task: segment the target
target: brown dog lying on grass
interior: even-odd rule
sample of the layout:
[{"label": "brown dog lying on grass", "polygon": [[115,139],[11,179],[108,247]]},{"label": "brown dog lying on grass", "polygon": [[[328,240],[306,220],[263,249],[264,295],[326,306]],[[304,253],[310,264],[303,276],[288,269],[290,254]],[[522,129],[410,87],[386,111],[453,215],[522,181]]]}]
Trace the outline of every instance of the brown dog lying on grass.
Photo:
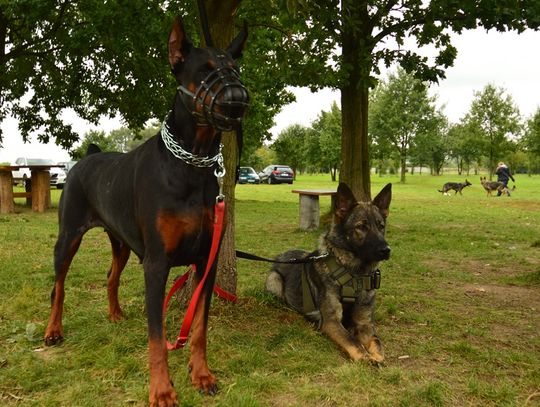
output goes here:
[{"label": "brown dog lying on grass", "polygon": [[391,197],[391,184],[387,184],[372,202],[358,202],[346,184],[340,183],[337,192],[336,205],[333,209],[334,221],[329,231],[321,236],[319,249],[314,254],[301,250],[292,250],[279,255],[276,260],[280,262],[310,258],[314,260],[303,264],[290,264],[274,263],[266,282],[266,289],[281,299],[308,319],[319,324],[320,329],[345,351],[354,360],[364,359],[379,363],[384,360],[382,345],[376,333],[373,319],[376,291],[380,283],[380,273],[378,263],[389,258],[391,250],[384,236]]}]

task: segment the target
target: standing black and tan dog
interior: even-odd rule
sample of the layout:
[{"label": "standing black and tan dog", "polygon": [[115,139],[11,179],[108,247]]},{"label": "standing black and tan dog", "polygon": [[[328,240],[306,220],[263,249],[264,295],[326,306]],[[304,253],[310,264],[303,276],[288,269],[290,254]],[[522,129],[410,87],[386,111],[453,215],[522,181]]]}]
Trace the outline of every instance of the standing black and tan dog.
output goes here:
[{"label": "standing black and tan dog", "polygon": [[384,236],[391,197],[391,184],[386,185],[372,202],[358,202],[346,184],[340,183],[338,188],[333,223],[329,231],[321,236],[318,252],[310,253],[300,250],[294,250],[283,253],[275,260],[283,262],[313,257],[315,261],[304,264],[287,264],[275,263],[266,281],[266,289],[283,300],[290,306],[310,320],[318,323],[321,330],[326,334],[354,360],[366,359],[378,363],[384,360],[381,342],[376,333],[373,319],[376,291],[380,282],[380,273],[377,267],[380,261],[388,259],[390,255],[390,248]]},{"label": "standing black and tan dog", "polygon": [[[119,278],[132,250],[141,260],[144,268],[146,306],[148,322],[150,379],[149,399],[151,406],[177,406],[177,395],[170,380],[162,309],[167,278],[172,266],[196,264],[195,284],[202,279],[210,249],[214,207],[219,191],[215,171],[219,169],[221,132],[231,130],[240,126],[248,101],[247,91],[240,81],[234,60],[240,55],[247,36],[247,31],[241,32],[226,51],[194,47],[187,37],[181,19],[176,18],[168,39],[169,61],[178,86],[172,110],[167,117],[159,134],[128,154],[92,152],[71,170],[60,200],[59,213],[59,236],[54,250],[55,284],[51,297],[52,309],[45,335],[46,345],[54,345],[63,339],[62,315],[66,274],[85,232],[96,226],[104,227],[111,241],[113,258],[108,278],[109,315],[112,321],[118,321],[123,315],[118,301]],[[215,276],[215,263],[197,305],[192,327],[190,369],[193,386],[210,395],[216,392],[216,382],[207,365],[206,349],[208,312]]]},{"label": "standing black and tan dog", "polygon": [[498,181],[489,181],[484,177],[480,177],[480,180],[481,184],[486,191],[487,192],[487,196],[492,196],[493,192],[499,192],[504,193],[509,195],[507,186],[506,188],[503,183]]},{"label": "standing black and tan dog", "polygon": [[464,183],[449,182],[444,184],[442,190],[438,190],[438,192],[440,192],[444,194],[445,195],[449,195],[447,191],[454,190],[455,194],[460,193],[460,195],[462,195],[462,191],[465,187],[473,185],[467,180],[466,179]]}]

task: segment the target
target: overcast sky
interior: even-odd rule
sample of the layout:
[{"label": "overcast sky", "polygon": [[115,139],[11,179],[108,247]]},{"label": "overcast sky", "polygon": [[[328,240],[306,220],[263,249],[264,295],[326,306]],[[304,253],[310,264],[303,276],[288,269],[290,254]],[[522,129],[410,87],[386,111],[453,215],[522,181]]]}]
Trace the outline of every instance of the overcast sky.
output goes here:
[{"label": "overcast sky", "polygon": [[[454,65],[446,71],[446,79],[431,87],[431,92],[438,95],[438,102],[451,122],[457,122],[469,109],[475,91],[480,91],[489,83],[505,89],[507,94],[511,95],[523,117],[528,118],[540,107],[540,32],[528,31],[522,34],[489,32],[474,30],[455,37],[453,43],[459,52]],[[297,102],[287,106],[275,118],[276,125],[272,130],[272,134],[277,134],[284,128],[292,124],[297,123],[309,126],[321,110],[329,110],[331,103],[339,100],[339,93],[329,90],[323,90],[313,95],[308,89],[301,88],[293,90],[297,96]],[[20,156],[50,158],[56,161],[68,161],[68,153],[53,144],[45,145],[35,142],[24,144],[16,126],[16,121],[7,119],[2,124],[4,135],[3,146],[0,150],[0,162],[12,162]],[[81,136],[93,127],[80,120],[73,120],[74,128]],[[120,122],[103,120],[99,128],[107,132],[120,126]]]}]

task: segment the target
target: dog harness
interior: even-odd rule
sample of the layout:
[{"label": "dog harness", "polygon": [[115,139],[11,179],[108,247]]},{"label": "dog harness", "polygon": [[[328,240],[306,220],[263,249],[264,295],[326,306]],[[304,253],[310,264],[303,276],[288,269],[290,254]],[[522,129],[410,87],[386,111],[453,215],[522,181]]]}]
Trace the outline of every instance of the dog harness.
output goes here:
[{"label": "dog harness", "polygon": [[[379,268],[370,274],[362,275],[358,275],[350,270],[338,264],[334,256],[325,259],[326,265],[330,271],[330,276],[340,287],[340,297],[342,302],[347,303],[354,303],[361,295],[362,291],[377,289],[380,287],[381,275]],[[302,273],[303,305],[304,313],[308,314],[317,310],[315,303],[315,297],[312,289],[307,277],[307,267],[304,266]]]}]

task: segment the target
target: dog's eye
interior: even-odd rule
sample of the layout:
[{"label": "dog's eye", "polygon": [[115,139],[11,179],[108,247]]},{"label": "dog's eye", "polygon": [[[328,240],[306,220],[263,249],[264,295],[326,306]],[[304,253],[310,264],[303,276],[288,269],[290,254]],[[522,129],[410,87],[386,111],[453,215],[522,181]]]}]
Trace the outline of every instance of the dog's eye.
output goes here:
[{"label": "dog's eye", "polygon": [[355,229],[360,232],[365,232],[367,229],[368,228],[366,224],[364,223],[358,223],[355,225]]}]

